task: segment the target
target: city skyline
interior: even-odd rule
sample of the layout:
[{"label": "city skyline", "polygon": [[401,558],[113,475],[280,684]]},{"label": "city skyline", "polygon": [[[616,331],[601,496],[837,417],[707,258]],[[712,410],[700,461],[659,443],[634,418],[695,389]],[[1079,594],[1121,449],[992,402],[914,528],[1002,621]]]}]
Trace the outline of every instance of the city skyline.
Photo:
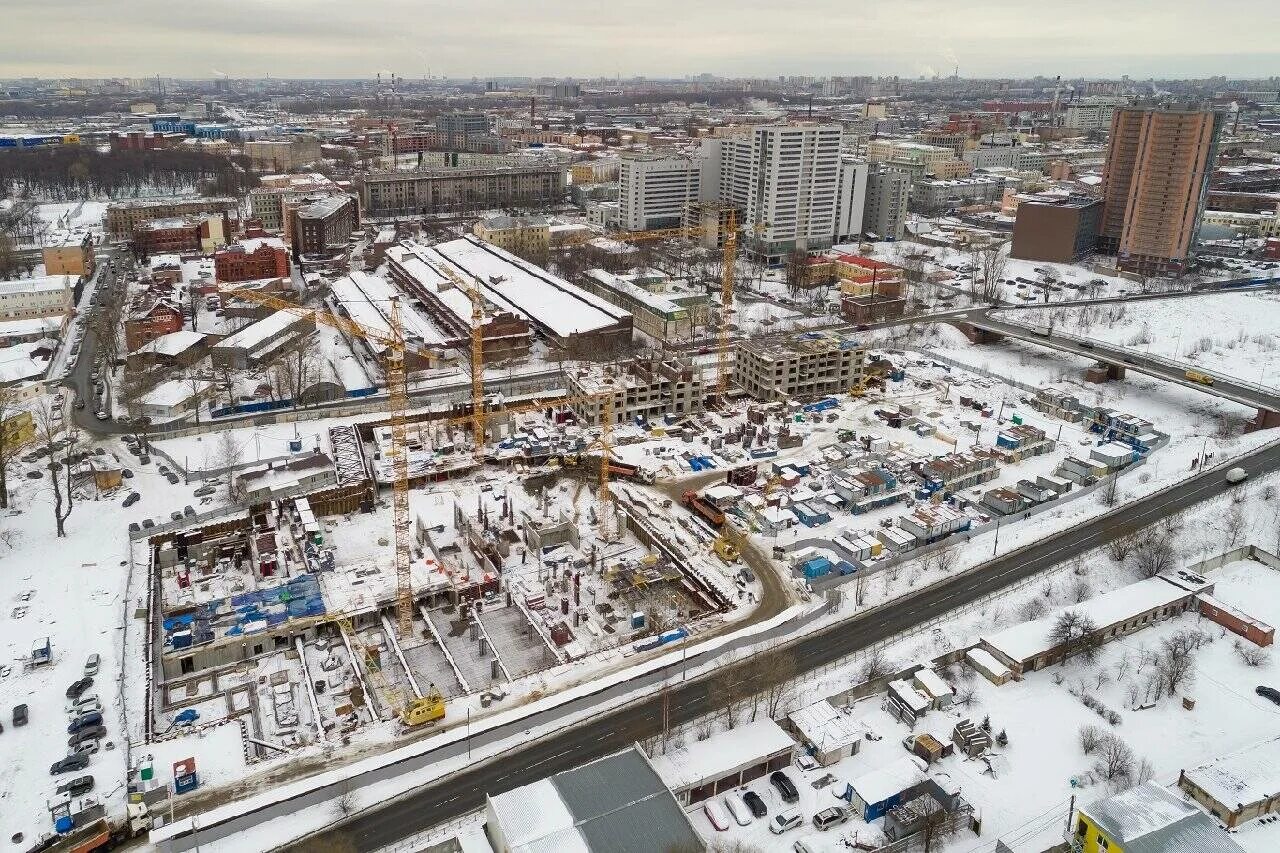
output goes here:
[{"label": "city skyline", "polygon": [[[1031,75],[1136,77],[1271,76],[1280,65],[1280,53],[1268,28],[1191,28],[1185,22],[1203,9],[1186,0],[1157,5],[1144,0],[1121,19],[1105,0],[1082,0],[1067,18],[1046,20],[1031,8],[1000,0],[961,13],[938,0],[916,0],[891,12],[818,0],[802,10],[757,0],[735,3],[622,2],[605,11],[577,0],[547,8],[485,0],[462,7],[379,0],[355,4],[236,0],[216,7],[183,7],[181,18],[157,0],[105,5],[78,0],[22,1],[6,12],[7,26],[0,36],[0,78],[139,76],[329,79],[370,77],[392,71],[405,78],[494,76],[673,77],[710,73],[731,78],[803,74],[895,74],[906,77],[933,76],[1004,77]],[[1265,0],[1223,0],[1214,11],[1221,18],[1266,16]],[[944,34],[920,27],[922,21],[945,21]],[[58,28],[59,38],[47,38],[51,23]],[[198,39],[202,51],[192,52],[191,39]]]}]

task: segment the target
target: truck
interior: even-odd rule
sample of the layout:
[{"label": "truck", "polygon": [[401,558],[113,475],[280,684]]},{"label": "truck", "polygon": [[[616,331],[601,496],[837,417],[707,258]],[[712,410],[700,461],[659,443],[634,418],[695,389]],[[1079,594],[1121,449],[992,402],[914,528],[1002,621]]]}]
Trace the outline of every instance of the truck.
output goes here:
[{"label": "truck", "polygon": [[614,477],[619,477],[642,483],[651,484],[655,481],[653,473],[638,466],[607,458],[605,462],[609,476]]},{"label": "truck", "polygon": [[139,802],[127,804],[127,820],[116,823],[105,817],[99,818],[78,828],[74,828],[55,838],[52,844],[43,849],[51,851],[65,851],[69,853],[89,853],[108,850],[130,839],[147,832],[150,828],[150,819],[147,804]]},{"label": "truck", "polygon": [[1185,378],[1191,381],[1211,387],[1214,383],[1214,377],[1201,371],[1192,369],[1185,370]]},{"label": "truck", "polygon": [[682,503],[698,516],[713,527],[718,529],[724,524],[725,516],[723,512],[713,504],[693,491],[685,491],[682,496]]}]

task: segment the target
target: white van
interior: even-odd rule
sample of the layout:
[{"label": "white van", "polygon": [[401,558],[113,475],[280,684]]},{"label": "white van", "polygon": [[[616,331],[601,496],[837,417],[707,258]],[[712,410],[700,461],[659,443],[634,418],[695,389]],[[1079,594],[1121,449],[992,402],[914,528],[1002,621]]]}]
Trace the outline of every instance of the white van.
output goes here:
[{"label": "white van", "polygon": [[740,826],[747,826],[751,824],[752,820],[752,816],[749,809],[741,797],[731,793],[727,795],[723,798],[726,806],[736,823]]}]

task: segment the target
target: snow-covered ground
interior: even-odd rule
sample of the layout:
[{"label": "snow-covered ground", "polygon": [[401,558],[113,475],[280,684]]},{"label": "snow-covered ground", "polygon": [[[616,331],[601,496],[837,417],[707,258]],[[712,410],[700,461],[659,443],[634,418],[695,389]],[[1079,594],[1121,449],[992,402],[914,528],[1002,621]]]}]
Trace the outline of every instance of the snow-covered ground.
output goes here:
[{"label": "snow-covered ground", "polygon": [[1268,290],[1248,293],[1229,293],[1072,308],[1036,309],[1003,313],[1010,321],[1053,326],[1071,334],[1089,337],[1152,355],[1192,362],[1242,381],[1271,386],[1280,385],[1280,337],[1280,294]]}]

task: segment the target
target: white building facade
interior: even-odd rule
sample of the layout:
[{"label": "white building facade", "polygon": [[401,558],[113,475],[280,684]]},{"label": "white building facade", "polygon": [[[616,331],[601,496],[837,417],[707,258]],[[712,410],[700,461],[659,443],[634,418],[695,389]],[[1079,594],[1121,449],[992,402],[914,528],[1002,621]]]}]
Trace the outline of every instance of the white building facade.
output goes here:
[{"label": "white building facade", "polygon": [[701,168],[695,159],[679,155],[625,154],[619,160],[619,225],[624,230],[639,231],[680,226],[687,204],[698,199],[701,191]]}]

